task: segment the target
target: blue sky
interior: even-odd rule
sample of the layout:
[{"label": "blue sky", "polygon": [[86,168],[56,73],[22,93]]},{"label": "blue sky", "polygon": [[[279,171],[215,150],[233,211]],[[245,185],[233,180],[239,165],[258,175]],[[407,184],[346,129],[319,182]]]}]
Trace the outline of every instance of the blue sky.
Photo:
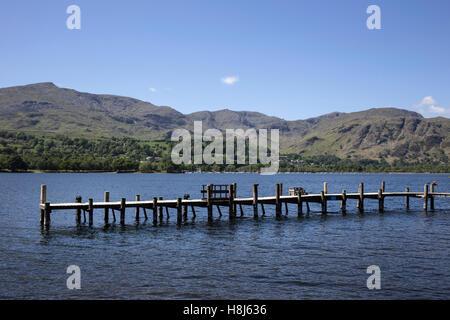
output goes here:
[{"label": "blue sky", "polygon": [[[287,119],[303,119],[335,111],[350,112],[374,107],[393,106],[419,111],[426,116],[450,116],[450,1],[353,0],[311,1],[214,0],[152,1],[54,0],[30,1],[17,0],[0,2],[0,87],[50,81],[59,86],[88,92],[115,94],[134,97],[160,105],[168,105],[184,113],[224,109],[257,111]],[[69,30],[66,26],[66,8],[73,3],[81,7],[81,30]],[[381,8],[381,30],[367,30],[367,7],[373,3]]]}]

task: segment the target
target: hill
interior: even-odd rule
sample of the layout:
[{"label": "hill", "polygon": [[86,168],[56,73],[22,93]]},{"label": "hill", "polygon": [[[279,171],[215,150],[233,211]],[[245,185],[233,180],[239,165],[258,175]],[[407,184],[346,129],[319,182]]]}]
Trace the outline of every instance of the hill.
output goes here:
[{"label": "hill", "polygon": [[380,108],[351,113],[336,112],[318,117],[303,120],[289,121],[255,112],[223,110],[213,112],[203,111],[187,114],[183,114],[172,108],[165,106],[156,106],[150,103],[127,97],[86,93],[58,87],[52,83],[40,83],[0,89],[0,129],[10,132],[34,133],[40,135],[59,134],[71,137],[94,139],[115,137],[120,138],[131,137],[138,140],[161,140],[168,139],[172,130],[180,127],[192,130],[194,120],[202,120],[204,128],[216,128],[222,130],[229,128],[255,128],[280,129],[281,141],[281,153],[298,155],[308,157],[323,155],[334,156],[344,159],[370,159],[391,162],[399,159],[406,162],[423,161],[436,161],[447,164],[450,153],[450,119],[440,117],[429,119],[423,118],[419,113],[393,108]]}]

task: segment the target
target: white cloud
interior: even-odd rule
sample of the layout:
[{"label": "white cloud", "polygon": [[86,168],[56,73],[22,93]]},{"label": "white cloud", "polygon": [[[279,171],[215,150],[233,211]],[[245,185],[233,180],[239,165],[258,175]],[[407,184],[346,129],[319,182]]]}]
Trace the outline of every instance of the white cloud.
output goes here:
[{"label": "white cloud", "polygon": [[424,115],[450,115],[450,109],[447,109],[443,107],[437,106],[436,107],[437,101],[431,96],[425,96],[419,104],[413,106],[413,108],[417,110],[420,113]]},{"label": "white cloud", "polygon": [[221,79],[221,82],[227,85],[232,85],[239,81],[239,77],[237,76],[227,76],[229,77],[225,77]]},{"label": "white cloud", "polygon": [[149,88],[149,91],[151,92],[155,92],[158,91],[154,88]]}]

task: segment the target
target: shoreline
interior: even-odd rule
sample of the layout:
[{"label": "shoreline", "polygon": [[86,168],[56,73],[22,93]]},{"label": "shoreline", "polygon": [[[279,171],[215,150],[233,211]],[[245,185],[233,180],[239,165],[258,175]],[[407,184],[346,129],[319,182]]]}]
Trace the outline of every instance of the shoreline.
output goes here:
[{"label": "shoreline", "polygon": [[[181,175],[198,174],[250,174],[263,175],[255,172],[214,172],[210,171],[200,172],[150,172],[128,171],[119,172],[105,171],[51,171],[31,170],[29,171],[0,171],[0,174],[5,173],[28,174],[43,174],[47,173],[70,174],[90,174],[94,173],[99,174],[177,174]],[[329,171],[316,172],[307,171],[303,172],[278,172],[273,175],[280,174],[429,174],[450,175],[450,172],[386,172],[372,172],[368,171],[356,172],[347,172]]]}]

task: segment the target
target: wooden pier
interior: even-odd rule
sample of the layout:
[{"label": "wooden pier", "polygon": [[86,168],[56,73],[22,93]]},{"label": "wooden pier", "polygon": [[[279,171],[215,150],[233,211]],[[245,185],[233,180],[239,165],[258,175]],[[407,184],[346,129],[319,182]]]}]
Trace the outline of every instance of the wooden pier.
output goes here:
[{"label": "wooden pier", "polygon": [[213,208],[216,207],[220,216],[222,216],[221,207],[228,207],[229,219],[234,219],[237,215],[237,207],[239,207],[240,215],[244,214],[242,206],[251,206],[253,210],[253,216],[258,219],[259,213],[258,207],[261,207],[262,215],[265,215],[265,205],[274,205],[277,218],[281,217],[283,202],[285,206],[285,212],[288,213],[288,204],[297,205],[297,213],[299,217],[303,216],[303,202],[310,213],[309,203],[316,203],[321,204],[321,214],[327,214],[327,202],[332,201],[339,201],[342,214],[347,214],[347,199],[355,199],[358,212],[364,214],[364,200],[373,200],[378,201],[378,212],[384,212],[384,199],[388,197],[404,197],[406,210],[410,210],[410,198],[423,198],[423,208],[425,212],[435,209],[435,197],[450,197],[450,193],[443,193],[435,192],[434,184],[424,186],[424,192],[411,192],[408,187],[402,192],[385,192],[385,182],[382,182],[381,187],[377,192],[364,192],[364,183],[360,183],[357,193],[347,193],[345,189],[340,193],[328,193],[328,184],[324,181],[323,190],[318,194],[308,194],[302,187],[289,187],[289,195],[283,195],[283,187],[281,183],[275,185],[275,196],[259,196],[257,183],[252,186],[252,197],[244,198],[237,198],[237,184],[223,185],[203,185],[201,191],[202,199],[191,199],[188,194],[174,200],[165,200],[161,197],[154,197],[150,200],[143,200],[140,195],[136,195],[135,200],[129,201],[124,198],[115,202],[110,202],[110,193],[106,190],[103,202],[95,202],[90,197],[87,202],[82,202],[81,196],[77,196],[74,203],[53,203],[47,202],[47,185],[41,185],[40,212],[40,221],[42,225],[49,226],[52,212],[58,210],[75,210],[75,220],[77,224],[81,224],[81,213],[83,213],[85,223],[87,212],[89,225],[93,224],[94,209],[103,209],[105,225],[110,222],[110,213],[112,213],[113,221],[116,222],[116,211],[119,215],[120,224],[125,224],[126,208],[134,208],[135,213],[134,217],[136,222],[139,222],[142,212],[144,218],[148,220],[148,213],[151,214],[154,224],[164,219],[164,210],[169,218],[169,208],[176,209],[177,223],[181,224],[188,216],[188,209],[191,208],[194,219],[196,215],[195,207],[207,208],[208,220],[213,219]]}]

